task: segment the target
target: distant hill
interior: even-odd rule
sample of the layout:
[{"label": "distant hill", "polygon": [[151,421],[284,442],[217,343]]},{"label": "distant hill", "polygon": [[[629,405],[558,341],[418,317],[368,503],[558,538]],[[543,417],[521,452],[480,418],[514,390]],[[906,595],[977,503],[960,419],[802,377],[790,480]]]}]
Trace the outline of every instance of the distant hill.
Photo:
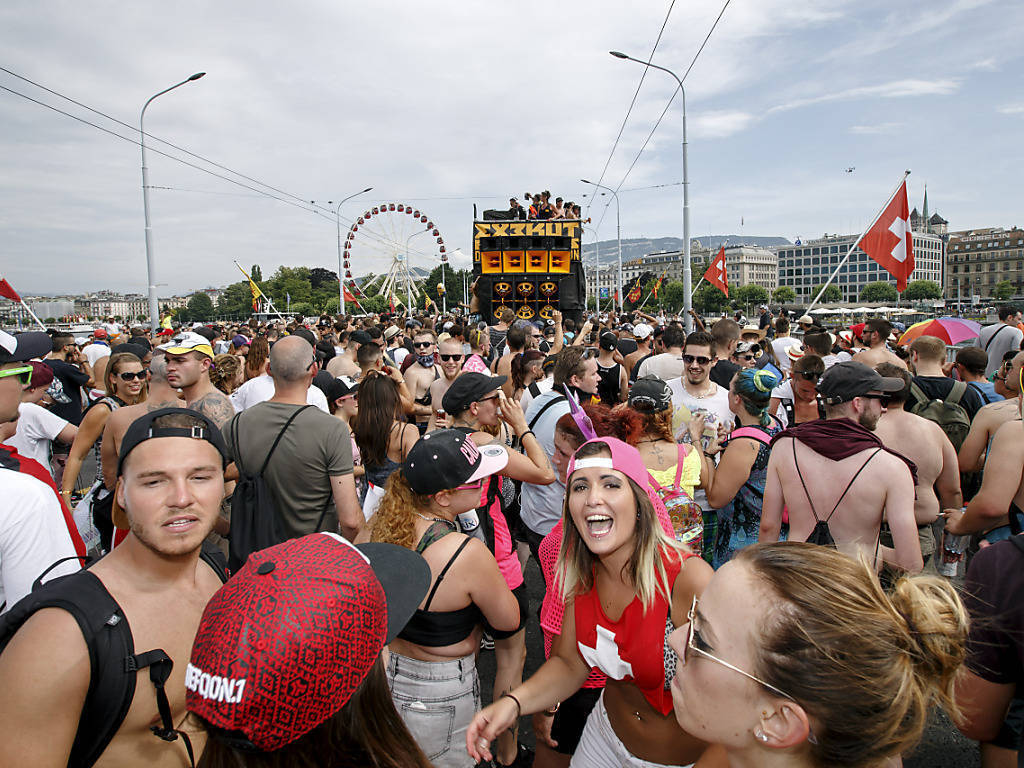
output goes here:
[{"label": "distant hill", "polygon": [[[624,262],[643,257],[654,252],[680,250],[683,238],[675,237],[662,237],[660,238],[630,238],[622,240],[622,257]],[[788,239],[781,237],[742,235],[714,235],[694,237],[693,240],[701,242],[705,247],[716,249],[723,244],[735,245],[739,244],[756,245],[764,247],[791,244]],[[601,264],[608,264],[617,261],[617,240],[611,239],[593,243],[585,243],[583,247],[583,261],[589,264],[595,263],[596,256],[599,255]]]}]

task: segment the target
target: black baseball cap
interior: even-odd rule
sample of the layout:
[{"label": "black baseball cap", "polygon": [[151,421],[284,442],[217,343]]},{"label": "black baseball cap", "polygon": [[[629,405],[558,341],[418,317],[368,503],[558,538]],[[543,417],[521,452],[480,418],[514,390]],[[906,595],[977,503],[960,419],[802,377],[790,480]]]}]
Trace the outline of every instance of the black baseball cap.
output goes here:
[{"label": "black baseball cap", "polygon": [[359,343],[360,345],[365,344],[372,343],[373,341],[372,337],[365,331],[361,330],[357,330],[350,335],[350,340]]},{"label": "black baseball cap", "polygon": [[882,376],[873,369],[862,363],[854,361],[845,361],[831,365],[817,384],[817,390],[822,396],[826,404],[835,405],[850,401],[871,392],[883,393],[900,391],[905,385],[903,379]]},{"label": "black baseball cap", "polygon": [[671,390],[666,382],[656,376],[650,375],[637,379],[630,389],[627,403],[630,408],[643,413],[659,413],[672,407],[672,395]]},{"label": "black baseball cap", "polygon": [[26,332],[15,335],[0,331],[0,364],[12,362],[26,362],[34,358],[43,358],[53,350],[51,337],[47,333],[40,331]]},{"label": "black baseball cap", "polygon": [[507,380],[507,376],[496,376],[492,377],[478,372],[465,372],[458,376],[448,389],[442,399],[442,409],[450,414],[456,415],[468,409],[471,403],[477,402],[489,393],[501,387]]},{"label": "black baseball cap", "polygon": [[328,401],[331,402],[335,401],[339,398],[344,397],[357,391],[359,386],[359,382],[352,378],[347,376],[343,376],[334,378],[329,382],[324,390]]},{"label": "black baseball cap", "polygon": [[[118,457],[117,472],[118,478],[122,475],[124,462],[129,453],[141,443],[153,438],[170,437],[188,437],[207,441],[217,449],[222,459],[223,467],[227,467],[228,461],[227,451],[221,431],[213,421],[203,414],[190,409],[172,407],[159,409],[145,414],[132,422],[126,431],[122,440]],[[164,416],[180,415],[201,421],[206,426],[180,427],[154,427],[153,422]]]},{"label": "black baseball cap", "polygon": [[611,351],[617,348],[618,338],[614,332],[608,331],[602,333],[599,339],[599,346],[603,349]]},{"label": "black baseball cap", "polygon": [[492,475],[503,469],[508,464],[508,451],[504,446],[494,444],[478,447],[469,435],[455,429],[441,429],[425,434],[410,450],[401,467],[404,476],[413,492],[418,494],[429,495]]}]

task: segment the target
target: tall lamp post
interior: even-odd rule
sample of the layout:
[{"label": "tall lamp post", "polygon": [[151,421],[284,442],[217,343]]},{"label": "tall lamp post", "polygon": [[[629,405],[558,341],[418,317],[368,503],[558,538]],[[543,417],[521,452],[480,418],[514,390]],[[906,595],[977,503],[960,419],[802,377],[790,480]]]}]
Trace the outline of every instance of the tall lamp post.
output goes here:
[{"label": "tall lamp post", "polygon": [[610,50],[610,54],[617,58],[632,61],[667,73],[675,79],[682,96],[682,156],[683,188],[683,272],[684,294],[684,324],[688,334],[692,329],[693,321],[691,316],[692,302],[691,248],[690,239],[689,216],[689,193],[687,147],[686,112],[686,95],[682,80],[671,70],[630,56],[624,53]]},{"label": "tall lamp post", "polygon": [[619,199],[616,191],[603,185],[584,179],[580,179],[583,183],[592,185],[598,188],[603,189],[612,194],[615,200],[616,204],[617,243],[618,253],[618,283],[619,287],[616,293],[618,293],[618,310],[621,315],[623,307],[623,270],[621,246],[621,235]]},{"label": "tall lamp post", "polygon": [[409,318],[413,318],[412,287],[411,260],[410,259],[410,243],[413,238],[431,231],[430,229],[426,229],[414,233],[407,238],[406,247],[406,256],[407,286],[407,297]]},{"label": "tall lamp post", "polygon": [[144,130],[144,120],[146,109],[156,98],[190,82],[198,80],[204,76],[206,72],[199,72],[184,80],[151,96],[145,103],[141,111],[139,124],[142,161],[142,179],[145,225],[145,243],[147,263],[148,288],[150,327],[155,337],[159,321],[159,309],[158,305],[150,210],[148,170],[146,162],[146,134]]},{"label": "tall lamp post", "polygon": [[344,280],[344,273],[342,270],[342,250],[340,228],[340,209],[345,202],[372,190],[372,187],[368,187],[341,200],[338,204],[336,210],[337,238],[338,260],[339,268],[338,272],[339,280],[339,310],[341,315],[345,315]]},{"label": "tall lamp post", "polygon": [[[600,266],[599,243],[597,230],[593,228],[581,225],[583,230],[589,232],[594,235],[595,253],[595,260],[597,264],[597,269],[595,269],[595,278],[594,282],[595,292],[595,312],[600,313],[599,298],[599,282],[598,278]],[[587,302],[585,300],[585,310]]]}]

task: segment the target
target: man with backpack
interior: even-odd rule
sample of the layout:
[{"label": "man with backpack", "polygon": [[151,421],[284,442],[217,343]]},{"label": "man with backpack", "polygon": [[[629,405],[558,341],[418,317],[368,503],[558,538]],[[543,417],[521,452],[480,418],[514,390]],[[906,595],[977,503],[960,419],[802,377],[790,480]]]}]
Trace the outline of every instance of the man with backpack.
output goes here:
[{"label": "man with backpack", "polygon": [[971,422],[984,403],[978,391],[963,382],[953,380],[944,374],[943,365],[946,360],[946,344],[940,339],[929,336],[920,336],[910,344],[910,365],[914,375],[905,407],[907,411],[936,422],[944,431],[958,451],[969,431]]},{"label": "man with backpack", "polygon": [[318,369],[312,346],[302,337],[295,335],[280,339],[270,350],[269,367],[275,390],[274,397],[236,414],[223,431],[229,455],[240,475],[233,495],[231,519],[231,565],[244,561],[249,553],[285,540],[324,530],[336,532],[339,525],[346,538],[354,539],[365,523],[355,489],[350,431],[344,422],[307,403],[307,392]]},{"label": "man with backpack", "polygon": [[184,679],[194,637],[206,603],[227,577],[217,559],[200,551],[219,511],[226,458],[222,436],[211,419],[188,409],[170,408],[148,413],[130,425],[120,447],[116,500],[131,522],[131,531],[123,543],[92,567],[38,586],[0,619],[0,735],[6,765],[94,765],[156,768],[185,765],[188,756],[201,754],[204,735],[194,730],[183,733],[186,715]]},{"label": "man with backpack", "polygon": [[[786,429],[774,437],[768,467],[758,542],[778,542],[784,508],[788,509],[790,541],[805,541],[829,546],[856,557],[863,553],[879,567],[883,561],[914,574],[924,567],[914,514],[914,488],[917,468],[907,458],[885,447],[874,431],[889,393],[903,389],[904,380],[884,377],[861,363],[850,361],[831,366],[816,386],[825,403],[826,417]],[[880,544],[882,522],[887,522],[892,534],[893,548]]]},{"label": "man with backpack", "polygon": [[980,348],[988,355],[988,362],[985,372],[986,377],[990,376],[1000,366],[1004,355],[1007,351],[1019,349],[1021,343],[1024,338],[1024,334],[1018,326],[1022,312],[1014,305],[1003,305],[998,310],[998,316],[999,322],[982,328],[978,337],[973,345]]}]

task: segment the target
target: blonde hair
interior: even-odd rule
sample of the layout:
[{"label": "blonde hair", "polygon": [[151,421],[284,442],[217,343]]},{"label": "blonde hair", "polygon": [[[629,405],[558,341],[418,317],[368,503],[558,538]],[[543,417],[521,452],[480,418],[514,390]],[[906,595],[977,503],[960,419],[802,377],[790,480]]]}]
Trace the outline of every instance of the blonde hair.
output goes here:
[{"label": "blonde hair", "polygon": [[227,353],[216,355],[209,373],[210,379],[214,386],[226,395],[230,395],[237,387],[236,382],[237,374],[242,367],[242,363],[238,356]]},{"label": "blonde hair", "polygon": [[[113,378],[122,371],[117,370],[123,364],[137,363],[145,369],[144,365],[138,356],[130,352],[119,352],[109,356],[104,376],[104,392],[111,397],[116,397],[116,385]],[[148,395],[148,378],[142,378],[142,388],[134,403],[144,402]]]},{"label": "blonde hair", "polygon": [[802,542],[752,545],[739,551],[734,558],[754,570],[754,582],[770,592],[768,613],[755,635],[759,640],[754,674],[793,697],[815,721],[812,756],[819,765],[855,768],[878,765],[883,759],[909,750],[920,740],[932,705],[939,704],[955,719],[960,714],[954,698],[954,679],[964,660],[969,618],[959,596],[947,580],[932,576],[902,577],[887,595],[866,559],[855,560],[828,548]]},{"label": "blonde hair", "polygon": [[[664,556],[674,553],[681,559],[690,550],[665,534],[647,491],[627,476],[626,478],[634,497],[637,515],[634,550],[622,574],[624,580],[634,588],[645,610],[651,607],[658,593],[671,604],[672,586],[669,582],[664,563]],[[571,479],[568,479],[563,506],[563,523],[562,540],[556,567],[557,580],[562,584],[562,599],[566,602],[595,588],[595,567],[598,559],[583,542],[572,520],[569,510],[569,499],[571,495]],[[604,443],[587,443],[576,452],[577,459],[601,455],[610,456],[610,451]]]},{"label": "blonde hair", "polygon": [[410,549],[415,549],[417,543],[414,518],[416,510],[429,510],[431,496],[414,493],[400,469],[396,469],[389,477],[385,486],[385,492],[370,523],[371,533],[371,541],[395,544]]}]

